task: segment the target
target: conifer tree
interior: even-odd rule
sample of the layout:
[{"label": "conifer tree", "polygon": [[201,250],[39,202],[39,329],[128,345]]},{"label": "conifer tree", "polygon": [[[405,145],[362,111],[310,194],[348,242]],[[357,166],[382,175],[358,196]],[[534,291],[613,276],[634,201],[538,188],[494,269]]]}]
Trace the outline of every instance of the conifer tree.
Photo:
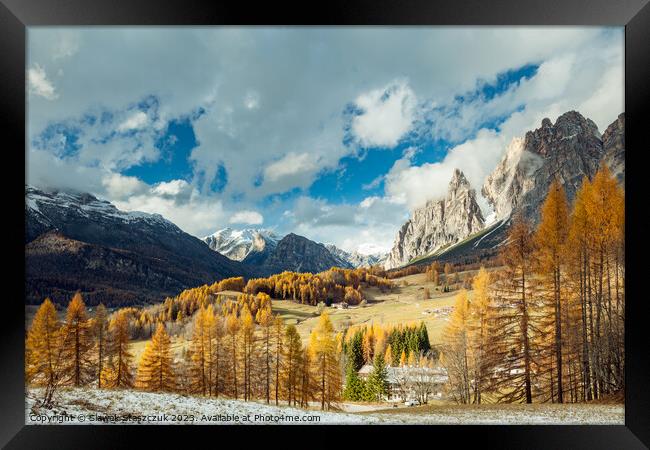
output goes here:
[{"label": "conifer tree", "polygon": [[196,313],[193,326],[193,333],[190,348],[191,355],[190,362],[190,375],[189,386],[192,392],[199,393],[205,396],[209,391],[210,383],[208,379],[208,373],[210,364],[209,347],[210,341],[207,335],[209,327],[207,320],[205,308],[201,307]]},{"label": "conifer tree", "polygon": [[108,316],[107,311],[104,305],[101,302],[97,307],[93,323],[93,329],[96,341],[97,361],[97,384],[98,388],[102,388],[101,376],[104,368],[104,363],[107,357],[108,335]]},{"label": "conifer tree", "polygon": [[589,262],[591,258],[589,246],[590,228],[587,207],[591,193],[591,181],[585,176],[575,198],[570,221],[568,240],[569,251],[567,253],[573,280],[577,277],[577,290],[581,308],[581,330],[582,352],[581,358],[582,366],[582,383],[583,387],[582,400],[592,401],[592,381],[591,374],[592,370],[593,350],[591,343],[593,342],[593,309],[591,301],[590,289]]},{"label": "conifer tree", "polygon": [[37,311],[30,327],[26,341],[26,374],[27,382],[45,386],[45,391],[41,404],[47,407],[51,406],[55,392],[62,382],[63,376],[64,348],[63,344],[66,339],[64,328],[60,326],[55,307],[48,297]]},{"label": "conifer tree", "polygon": [[86,309],[81,294],[77,292],[68,305],[67,309],[65,322],[63,326],[66,339],[63,344],[64,346],[64,358],[65,362],[64,371],[66,380],[70,382],[75,386],[80,386],[89,381],[92,375],[92,363],[91,359],[92,339],[92,332],[91,325],[88,319]]},{"label": "conifer tree", "polygon": [[309,401],[313,400],[314,384],[312,374],[312,364],[311,355],[309,349],[306,347],[302,350],[300,377],[301,378],[300,385],[300,406],[305,408],[309,406]]},{"label": "conifer tree", "polygon": [[535,236],[537,255],[538,271],[545,281],[547,297],[551,302],[553,310],[555,365],[557,372],[556,378],[557,388],[557,403],[563,403],[563,387],[562,328],[562,283],[565,255],[565,248],[568,232],[568,207],[564,187],[555,179],[550,187],[549,192],[541,210],[541,221],[537,229]]},{"label": "conifer tree", "polygon": [[358,373],[355,369],[353,364],[349,359],[346,368],[346,378],[344,391],[343,396],[346,400],[355,401],[363,400],[366,387],[364,381],[359,377]]},{"label": "conifer tree", "polygon": [[226,319],[226,331],[230,339],[230,358],[233,395],[236,400],[238,397],[237,358],[237,338],[239,333],[240,325],[236,312],[232,312]]},{"label": "conifer tree", "polygon": [[173,357],[171,353],[171,340],[162,323],[158,325],[151,341],[147,342],[138,366],[136,384],[140,389],[157,392],[161,391],[174,392],[176,385]]},{"label": "conifer tree", "polygon": [[55,307],[49,298],[46,298],[37,311],[35,315],[28,333],[26,341],[26,376],[28,383],[33,381],[37,384],[41,384],[45,380],[52,380],[56,375],[55,373],[57,348],[61,346],[60,335],[61,331],[59,322]]},{"label": "conifer tree", "polygon": [[373,365],[373,369],[368,378],[366,385],[371,397],[375,401],[381,401],[384,397],[388,395],[388,375],[383,355],[379,352],[374,358]]},{"label": "conifer tree", "polygon": [[297,392],[300,379],[299,374],[301,365],[302,347],[300,337],[294,325],[287,325],[284,340],[284,364],[282,376],[287,402],[286,404],[297,403]]},{"label": "conifer tree", "polygon": [[542,332],[536,324],[532,299],[534,285],[532,281],[533,269],[533,254],[535,250],[535,244],[531,228],[528,222],[518,215],[514,219],[509,231],[507,242],[499,255],[505,268],[495,282],[495,329],[502,331],[494,335],[490,342],[491,356],[505,365],[500,372],[501,377],[491,388],[501,392],[499,400],[510,402],[523,400],[527,403],[532,403],[532,374],[531,367],[534,350],[532,346],[533,336]]},{"label": "conifer tree", "polygon": [[473,376],[474,403],[480,404],[482,396],[483,386],[488,376],[490,367],[489,354],[489,340],[491,332],[491,321],[494,307],[488,292],[490,280],[489,273],[482,266],[473,281],[473,298],[470,315],[469,332],[471,352],[473,356],[473,363],[474,367]]},{"label": "conifer tree", "polygon": [[470,402],[470,352],[468,342],[468,328],[470,317],[470,307],[466,290],[461,290],[456,297],[454,308],[449,321],[443,331],[443,361],[448,373],[452,394],[458,403],[466,404]]},{"label": "conifer tree", "polygon": [[330,408],[332,402],[336,400],[337,395],[340,390],[340,372],[333,326],[326,311],[321,314],[317,326],[311,331],[309,347],[313,356],[314,362],[318,376],[319,387],[318,389],[321,402],[321,409]]},{"label": "conifer tree", "polygon": [[271,355],[272,351],[271,346],[271,330],[273,323],[273,317],[270,308],[263,308],[258,311],[256,319],[262,328],[263,335],[264,357],[264,390],[266,402],[268,405],[270,402],[271,369]]},{"label": "conifer tree", "polygon": [[384,355],[384,359],[389,367],[393,365],[393,361],[392,348],[390,344],[389,344],[386,349],[386,351]]},{"label": "conifer tree", "polygon": [[218,397],[220,392],[222,392],[222,386],[224,358],[222,354],[224,346],[225,329],[224,320],[220,315],[214,313],[214,350],[213,354],[214,366],[214,394]]},{"label": "conifer tree", "polygon": [[244,377],[244,400],[249,400],[251,396],[251,382],[252,366],[255,343],[255,324],[251,313],[247,305],[243,306],[241,313],[240,321],[241,327],[240,331],[242,339],[242,353]]},{"label": "conifer tree", "polygon": [[102,385],[110,388],[133,387],[132,359],[133,357],[129,348],[129,325],[128,312],[123,309],[114,314],[109,323],[107,349],[108,363],[102,373]]},{"label": "conifer tree", "polygon": [[277,406],[279,402],[280,376],[280,372],[282,364],[281,356],[283,349],[282,345],[283,343],[283,333],[284,325],[282,319],[276,314],[273,324],[274,334],[274,338],[276,346],[275,351],[275,402]]}]

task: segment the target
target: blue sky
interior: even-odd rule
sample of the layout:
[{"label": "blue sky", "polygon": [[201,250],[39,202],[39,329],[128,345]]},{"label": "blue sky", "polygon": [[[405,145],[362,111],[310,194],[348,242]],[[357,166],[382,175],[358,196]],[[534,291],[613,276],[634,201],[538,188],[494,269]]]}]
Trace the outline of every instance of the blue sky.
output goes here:
[{"label": "blue sky", "polygon": [[[467,28],[388,27],[338,28],[233,28],[47,28],[28,30],[28,127],[27,182],[41,187],[87,191],[112,201],[118,208],[159,213],[199,238],[224,227],[265,227],[284,233],[293,231],[320,242],[332,242],[346,249],[366,253],[389,250],[396,232],[412,210],[432,198],[442,197],[454,168],[461,168],[478,193],[511,139],[539,126],[544,116],[553,119],[572,108],[595,121],[601,131],[623,110],[623,28]],[[489,205],[478,195],[483,210],[489,215]]]}]

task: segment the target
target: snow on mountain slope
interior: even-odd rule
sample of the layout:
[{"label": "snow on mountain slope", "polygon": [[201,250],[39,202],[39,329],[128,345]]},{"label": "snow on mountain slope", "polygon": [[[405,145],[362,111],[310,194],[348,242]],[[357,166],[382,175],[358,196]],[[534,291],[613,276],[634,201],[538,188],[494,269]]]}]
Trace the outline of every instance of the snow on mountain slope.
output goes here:
[{"label": "snow on mountain slope", "polygon": [[158,214],[121,211],[113,205],[90,194],[40,190],[31,186],[25,186],[25,223],[26,303],[41,303],[46,296],[59,303],[67,302],[77,289],[81,291],[87,304],[103,303],[112,306],[145,302],[160,301],[185,289],[229,277],[251,275],[243,265],[213,251],[201,240],[184,232],[178,227]]},{"label": "snow on mountain slope", "polygon": [[242,261],[251,253],[260,253],[274,249],[282,237],[270,230],[262,229],[250,229],[236,230],[228,227],[217,231],[211,235],[207,236],[203,238],[210,248],[233,260]]},{"label": "snow on mountain slope", "polygon": [[367,255],[362,254],[356,251],[350,252],[341,249],[330,243],[326,243],[325,246],[330,252],[334,256],[340,259],[355,268],[367,268],[374,265],[378,265],[383,263],[387,256],[387,254],[378,253]]}]

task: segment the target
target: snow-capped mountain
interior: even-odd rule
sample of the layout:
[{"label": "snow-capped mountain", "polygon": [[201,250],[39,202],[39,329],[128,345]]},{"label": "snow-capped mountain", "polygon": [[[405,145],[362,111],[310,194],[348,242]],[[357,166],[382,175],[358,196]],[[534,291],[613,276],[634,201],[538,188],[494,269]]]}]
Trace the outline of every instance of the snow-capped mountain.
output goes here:
[{"label": "snow-capped mountain", "polygon": [[250,229],[236,230],[228,227],[217,231],[211,235],[207,236],[203,239],[211,249],[233,260],[242,261],[250,256],[252,257],[256,254],[266,253],[273,250],[282,237],[272,231],[265,229]]},{"label": "snow-capped mountain", "polygon": [[379,253],[367,255],[362,254],[356,251],[348,252],[337,247],[334,244],[328,243],[325,246],[330,252],[335,257],[355,268],[367,268],[376,265],[382,265],[387,256],[387,253]]},{"label": "snow-capped mountain", "polygon": [[115,206],[88,193],[49,192],[25,185],[25,224],[26,296],[28,302],[41,303],[46,295],[58,302],[66,302],[79,288],[89,304],[103,302],[107,305],[121,305],[163,300],[165,296],[175,295],[184,289],[216,281],[225,277],[248,275],[248,268],[213,251],[201,240],[186,233],[160,215],[118,210]]}]

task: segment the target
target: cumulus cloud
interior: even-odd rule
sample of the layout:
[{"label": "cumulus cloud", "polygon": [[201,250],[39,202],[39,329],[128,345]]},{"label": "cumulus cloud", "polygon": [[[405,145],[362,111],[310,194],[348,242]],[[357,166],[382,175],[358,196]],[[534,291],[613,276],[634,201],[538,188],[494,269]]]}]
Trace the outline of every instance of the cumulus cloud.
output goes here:
[{"label": "cumulus cloud", "polygon": [[256,211],[245,210],[237,212],[230,218],[229,222],[232,224],[237,224],[260,225],[263,223],[264,219],[260,213]]},{"label": "cumulus cloud", "polygon": [[390,250],[396,229],[408,218],[408,211],[399,199],[375,196],[367,197],[357,204],[347,203],[333,204],[323,199],[303,196],[294,203],[292,210],[284,215],[290,219],[288,228],[315,241],[333,243],[346,251],[357,251],[363,254],[373,254]]},{"label": "cumulus cloud", "polygon": [[38,96],[42,97],[48,100],[54,100],[58,98],[58,94],[52,82],[49,80],[45,71],[39,64],[35,64],[28,69],[28,79],[29,93]]},{"label": "cumulus cloud", "polygon": [[353,117],[352,124],[352,130],[361,145],[367,147],[395,147],[402,136],[410,130],[413,122],[417,100],[414,92],[408,85],[407,80],[398,80],[380,89],[375,89],[358,96],[355,101],[355,105],[361,110],[360,114]]},{"label": "cumulus cloud", "polygon": [[[298,191],[302,196],[320,175],[339,169],[343,157],[356,155],[359,147],[391,147],[404,143],[425,149],[426,139],[446,138],[452,144],[447,156],[438,162],[422,162],[414,148],[406,152],[386,174],[378,174],[366,189],[384,188],[384,195],[342,204],[306,197],[286,219],[310,238],[337,243],[347,249],[388,247],[409,209],[444,191],[454,167],[461,167],[476,190],[511,138],[539,125],[544,116],[552,119],[572,108],[595,120],[601,131],[623,110],[623,35],[621,29],[579,28],[414,28],[276,29],[227,27],[208,30],[122,28],[118,30],[79,29],[66,38],[56,29],[30,29],[28,61],[29,96],[59,101],[39,101],[28,112],[28,181],[101,193],[126,207],[161,213],[191,232],[211,232],[227,223],[239,211],[259,212],[268,223],[275,213],[290,207],[293,197],[282,197],[271,205],[255,203],[272,195]],[[169,121],[182,116],[191,117],[197,144],[189,158],[194,178],[150,185],[121,173],[132,166],[160,160],[161,153],[155,144]],[[491,99],[457,102],[455,97],[476,88],[478,82],[494,82],[499,73],[531,63],[540,64],[537,74]],[[225,170],[229,181],[218,195],[210,191],[215,177]],[[154,94],[156,101],[143,110],[136,104]],[[481,124],[499,120],[499,127],[481,131]],[[241,62],[253,61],[265,70],[251,70],[251,64]],[[343,110],[352,103],[354,112],[346,117]],[[52,83],[48,74],[65,73]]]},{"label": "cumulus cloud", "polygon": [[140,211],[160,214],[177,225],[185,231],[196,236],[204,236],[215,231],[215,225],[226,223],[228,214],[224,210],[222,201],[216,198],[201,196],[198,191],[185,184],[183,180],[174,180],[171,182],[150,186],[146,191],[138,193],[122,200],[112,200],[117,208],[128,211]]},{"label": "cumulus cloud", "polygon": [[148,117],[146,113],[142,111],[137,111],[128,117],[121,123],[117,127],[117,131],[123,132],[125,131],[141,129],[146,125],[148,121]]},{"label": "cumulus cloud", "polygon": [[271,182],[275,182],[285,177],[290,177],[302,172],[308,172],[314,170],[317,166],[317,162],[315,161],[313,156],[308,153],[302,153],[298,154],[291,152],[279,160],[269,165],[264,171],[265,179]]},{"label": "cumulus cloud", "polygon": [[[70,160],[81,166],[90,168],[97,167],[107,171],[121,171],[144,162],[156,161],[161,154],[156,142],[166,124],[158,118],[152,121],[152,117],[157,117],[159,105],[155,97],[149,96],[117,109],[108,109],[95,106],[79,112],[74,117],[61,117],[51,122],[37,133],[33,132],[29,150],[32,156],[27,160],[35,162],[45,154],[36,150],[53,154],[62,159]],[[66,173],[61,173],[60,177],[65,177]]]},{"label": "cumulus cloud", "polygon": [[125,176],[118,173],[111,173],[102,178],[102,184],[104,187],[109,198],[117,200],[123,200],[133,195],[143,194],[147,189],[147,185],[141,181],[137,177],[129,176]]},{"label": "cumulus cloud", "polygon": [[410,149],[406,151],[401,159],[397,160],[385,178],[385,191],[387,195],[395,197],[406,203],[411,210],[425,204],[428,199],[442,198],[446,195],[449,182],[455,168],[462,170],[471,185],[479,192],[485,177],[491,172],[498,162],[506,143],[503,137],[493,130],[481,129],[476,137],[450,149],[442,161],[434,163],[425,163],[420,166],[413,164],[414,150]]}]

